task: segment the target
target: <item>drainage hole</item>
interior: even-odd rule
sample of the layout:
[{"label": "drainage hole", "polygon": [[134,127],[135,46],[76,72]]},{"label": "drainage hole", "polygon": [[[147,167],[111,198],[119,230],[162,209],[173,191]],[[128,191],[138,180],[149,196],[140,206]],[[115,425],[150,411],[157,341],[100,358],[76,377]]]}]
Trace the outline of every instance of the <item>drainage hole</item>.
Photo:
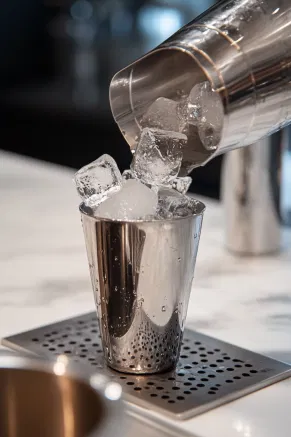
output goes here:
[{"label": "drainage hole", "polygon": [[210,364],[210,367],[214,368],[217,367],[217,364]]},{"label": "drainage hole", "polygon": [[190,381],[194,381],[197,379],[194,377],[189,377],[188,380]]},{"label": "drainage hole", "polygon": [[196,373],[201,374],[205,374],[206,372],[202,370],[200,370]]},{"label": "drainage hole", "polygon": [[252,370],[254,369],[250,370],[250,373],[254,374],[259,372],[256,371],[258,370]]},{"label": "drainage hole", "polygon": [[209,373],[208,378],[214,378],[217,376],[213,374],[210,374]]},{"label": "drainage hole", "polygon": [[209,355],[213,355],[215,353],[213,351],[209,351],[207,352]]},{"label": "drainage hole", "polygon": [[197,384],[197,387],[205,387],[205,385],[201,383]]},{"label": "drainage hole", "polygon": [[204,358],[208,356],[207,355],[203,353],[199,355],[201,356],[200,357]]},{"label": "drainage hole", "polygon": [[208,382],[208,379],[206,378],[201,378],[201,381],[206,382]]},{"label": "drainage hole", "polygon": [[185,400],[185,397],[181,396],[177,396],[177,398],[175,399],[180,400]]},{"label": "drainage hole", "polygon": [[252,364],[247,364],[249,363],[245,364],[245,367],[253,367]]},{"label": "drainage hole", "polygon": [[221,369],[217,369],[216,372],[218,373],[222,373],[225,371]]},{"label": "drainage hole", "polygon": [[170,381],[174,381],[176,379],[173,377],[168,377],[169,382]]},{"label": "drainage hole", "polygon": [[209,361],[206,359],[201,359],[201,362],[205,363]]},{"label": "drainage hole", "polygon": [[190,348],[191,347],[187,346],[182,347],[185,349],[183,350],[190,350]]},{"label": "drainage hole", "polygon": [[163,390],[165,388],[163,387],[159,387],[161,386],[155,388],[158,390]]},{"label": "drainage hole", "polygon": [[188,355],[181,355],[181,357],[179,358],[186,359],[188,358]]},{"label": "drainage hole", "polygon": [[56,349],[52,347],[48,349],[50,350],[48,351],[55,351]]},{"label": "drainage hole", "polygon": [[150,386],[154,385],[154,382],[147,382],[147,385],[151,385]]},{"label": "drainage hole", "polygon": [[214,391],[209,391],[208,394],[215,395],[217,393]]},{"label": "drainage hole", "polygon": [[172,404],[176,402],[173,400],[170,400],[167,402]]},{"label": "drainage hole", "polygon": [[204,351],[205,349],[205,347],[200,347],[198,348],[200,351]]},{"label": "drainage hole", "polygon": [[239,376],[234,376],[233,379],[240,380],[242,378]]},{"label": "drainage hole", "polygon": [[191,382],[185,382],[184,385],[187,386],[191,386],[192,385]]},{"label": "drainage hole", "polygon": [[180,387],[175,387],[177,386],[173,387],[172,386],[172,390],[180,390]]},{"label": "drainage hole", "polygon": [[129,381],[128,383],[127,381],[127,385],[134,385],[134,382]]},{"label": "drainage hole", "polygon": [[224,382],[229,383],[233,383],[233,380],[227,380]]},{"label": "drainage hole", "polygon": [[210,390],[214,391],[218,391],[218,388],[216,387],[210,387]]},{"label": "drainage hole", "polygon": [[242,376],[247,377],[249,377],[251,375],[247,373],[243,373]]},{"label": "drainage hole", "polygon": [[143,390],[139,387],[135,387],[134,390],[136,391],[140,391]]},{"label": "drainage hole", "polygon": [[[125,380],[123,379],[127,379],[127,377],[125,376],[120,376],[120,379]],[[89,358],[89,360],[90,360],[90,359]]]},{"label": "drainage hole", "polygon": [[80,354],[79,357],[84,358],[86,358],[88,356],[84,354]]},{"label": "drainage hole", "polygon": [[169,396],[168,395],[164,395],[160,398],[165,399],[169,399]]},{"label": "drainage hole", "polygon": [[193,368],[189,365],[187,365],[183,367],[185,368],[183,369],[189,369]]},{"label": "drainage hole", "polygon": [[153,397],[157,397],[158,395],[155,393],[153,393],[149,396]]},{"label": "drainage hole", "polygon": [[193,350],[189,353],[193,354],[197,354],[197,351]]},{"label": "drainage hole", "polygon": [[237,364],[233,367],[240,368],[243,366],[239,364]]},{"label": "drainage hole", "polygon": [[218,363],[222,363],[225,361],[222,359],[217,359],[216,362]]},{"label": "drainage hole", "polygon": [[236,362],[243,363],[243,361],[239,359],[233,359],[233,362]]},{"label": "drainage hole", "polygon": [[216,387],[220,387],[222,385],[220,384],[216,384]]},{"label": "drainage hole", "polygon": [[189,390],[193,391],[197,391],[197,388],[195,387],[191,387],[191,389]]},{"label": "drainage hole", "polygon": [[180,372],[176,375],[183,377],[185,374],[182,372]]},{"label": "drainage hole", "polygon": [[193,360],[192,365],[194,365],[194,366],[199,364],[200,363],[194,361]]},{"label": "drainage hole", "polygon": [[185,392],[184,390],[184,394],[188,394],[187,395],[191,394],[191,391],[186,390]]},{"label": "drainage hole", "polygon": [[220,349],[216,348],[213,350],[216,352],[220,352]]},{"label": "drainage hole", "polygon": [[225,370],[232,372],[230,371],[234,371],[234,369],[232,368],[228,368]]},{"label": "drainage hole", "polygon": [[201,342],[197,341],[193,344],[197,345],[201,345]]},{"label": "drainage hole", "polygon": [[71,341],[68,343],[72,345],[76,344],[76,341]]}]

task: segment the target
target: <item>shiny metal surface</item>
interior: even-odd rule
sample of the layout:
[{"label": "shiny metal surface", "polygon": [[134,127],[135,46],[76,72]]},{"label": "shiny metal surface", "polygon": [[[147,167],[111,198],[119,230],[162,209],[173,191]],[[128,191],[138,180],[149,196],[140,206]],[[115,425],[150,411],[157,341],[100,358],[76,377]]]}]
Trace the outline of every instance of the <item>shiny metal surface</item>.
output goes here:
[{"label": "shiny metal surface", "polygon": [[[50,358],[61,353],[65,353],[71,361],[76,361],[84,368],[84,372],[89,374],[97,369],[99,374],[105,375],[109,379],[122,385],[127,414],[145,422],[142,428],[144,435],[160,435],[155,432],[160,426],[161,435],[181,435],[181,430],[173,428],[169,429],[165,416],[169,416],[175,419],[186,419],[202,413],[283,379],[291,376],[291,366],[269,358],[190,330],[185,330],[179,361],[176,369],[170,372],[148,375],[135,375],[115,372],[105,365],[101,339],[95,312],[84,315],[7,338],[3,342],[6,346],[18,350],[25,351]],[[134,435],[135,425],[131,424],[127,437]],[[158,417],[154,412],[161,413]],[[127,422],[133,423],[128,418]]]},{"label": "shiny metal surface", "polygon": [[271,136],[263,139],[252,146],[233,151],[225,156],[222,172],[222,198],[224,206],[224,226],[226,247],[237,254],[260,255],[276,252],[280,249],[281,237],[280,196],[280,187],[282,152],[281,131]]},{"label": "shiny metal surface", "polygon": [[161,372],[174,367],[178,360],[195,266],[205,205],[198,201],[192,216],[170,220],[160,220],[125,222],[94,218],[86,213],[82,204],[80,208],[96,307],[99,320],[105,358],[109,366],[120,371],[140,374]]},{"label": "shiny metal surface", "polygon": [[[66,356],[59,356],[54,362],[46,362],[30,358],[0,354],[0,437],[102,437],[113,437],[117,430],[123,430],[122,417],[122,407],[118,395],[114,401],[105,395],[112,384],[106,378],[99,375],[92,375],[90,379],[73,371]],[[119,385],[119,394],[121,389]]]},{"label": "shiny metal surface", "polygon": [[187,146],[185,150],[181,174],[189,173],[193,168],[204,164],[218,154],[252,144],[290,123],[291,113],[291,88],[290,84],[291,38],[291,0],[232,0],[220,2],[180,30],[154,50],[115,75],[110,86],[110,97],[112,113],[131,149],[135,149],[140,130],[139,121],[151,103],[160,96],[180,100],[182,95],[187,95],[195,84],[208,79],[215,91],[219,94],[224,110],[224,120],[220,142],[215,150],[206,150],[195,135],[189,137]]}]

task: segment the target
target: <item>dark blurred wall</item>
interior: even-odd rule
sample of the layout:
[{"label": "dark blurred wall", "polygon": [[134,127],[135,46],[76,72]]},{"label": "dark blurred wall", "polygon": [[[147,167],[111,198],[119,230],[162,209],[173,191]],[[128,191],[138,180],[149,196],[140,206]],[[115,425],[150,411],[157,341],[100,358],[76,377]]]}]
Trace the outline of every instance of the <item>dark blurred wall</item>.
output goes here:
[{"label": "dark blurred wall", "polygon": [[[131,154],[111,116],[108,100],[108,85],[114,72],[126,65],[160,42],[182,25],[211,5],[212,1],[171,0],[171,2],[155,2],[131,0],[126,1],[106,0],[87,1],[49,0],[45,2],[34,0],[12,0],[2,3],[0,18],[1,53],[0,72],[1,93],[0,108],[0,125],[1,145],[3,149],[76,168],[80,167],[104,153],[109,153],[115,158],[122,170],[130,165]],[[193,171],[193,189],[197,192],[215,197],[219,196],[219,180],[221,159],[217,158],[205,167]]]}]

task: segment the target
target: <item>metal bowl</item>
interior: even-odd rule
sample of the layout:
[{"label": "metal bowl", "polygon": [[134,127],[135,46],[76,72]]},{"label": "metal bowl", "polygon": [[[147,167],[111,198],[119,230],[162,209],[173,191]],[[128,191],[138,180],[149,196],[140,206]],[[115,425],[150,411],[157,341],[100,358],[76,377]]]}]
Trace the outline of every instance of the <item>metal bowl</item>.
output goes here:
[{"label": "metal bowl", "polygon": [[15,356],[0,356],[0,437],[111,437],[122,429],[122,410],[120,401],[121,389],[118,384],[112,383],[100,375],[93,375],[89,378],[73,370],[66,356],[61,356],[53,363]]}]

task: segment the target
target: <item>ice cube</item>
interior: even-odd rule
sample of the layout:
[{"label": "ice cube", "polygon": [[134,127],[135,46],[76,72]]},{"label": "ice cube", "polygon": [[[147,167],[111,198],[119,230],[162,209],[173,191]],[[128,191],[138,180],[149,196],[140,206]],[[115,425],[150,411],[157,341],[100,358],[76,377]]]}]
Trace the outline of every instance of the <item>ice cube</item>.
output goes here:
[{"label": "ice cube", "polygon": [[185,217],[191,215],[195,213],[197,201],[172,189],[165,189],[163,188],[159,190],[158,199],[157,218],[162,219],[169,219],[177,217]]},{"label": "ice cube", "polygon": [[120,191],[114,194],[98,206],[94,213],[95,216],[99,217],[108,218],[114,220],[130,220],[145,219],[155,215],[158,201],[158,197],[156,193],[139,181],[134,179],[130,179],[125,181]]},{"label": "ice cube", "polygon": [[172,100],[164,97],[161,97],[156,100],[151,105],[141,119],[140,124],[143,128],[155,128],[170,131],[180,132],[183,128],[187,120],[181,116],[178,102]]},{"label": "ice cube", "polygon": [[220,137],[221,131],[216,129],[216,128],[213,124],[205,122],[201,122],[198,126],[198,133],[201,141],[205,148],[208,150],[216,149],[216,147],[220,141]]},{"label": "ice cube", "polygon": [[131,165],[131,169],[139,180],[145,183],[152,185],[159,185],[170,186],[172,181],[177,177],[181,166],[182,158],[182,150],[188,141],[186,135],[179,133],[154,129],[144,128],[141,134],[140,140],[133,158]]},{"label": "ice cube", "polygon": [[134,179],[136,178],[134,173],[129,169],[127,169],[122,173],[122,177],[123,181],[130,180],[130,179]]},{"label": "ice cube", "polygon": [[223,107],[219,94],[213,90],[209,82],[203,82],[194,86],[191,91],[188,98],[188,123],[198,127],[200,138],[205,148],[210,149],[216,147],[220,139],[223,123],[223,114],[224,116]]},{"label": "ice cube", "polygon": [[185,176],[187,177],[180,177],[175,179],[172,184],[172,188],[178,192],[182,194],[186,194],[191,184],[193,178]]},{"label": "ice cube", "polygon": [[121,188],[122,178],[116,163],[113,158],[106,154],[104,154],[98,159],[83,167],[75,174],[74,179],[78,193],[84,201],[91,205],[96,205],[102,201],[106,197],[116,192]]}]

